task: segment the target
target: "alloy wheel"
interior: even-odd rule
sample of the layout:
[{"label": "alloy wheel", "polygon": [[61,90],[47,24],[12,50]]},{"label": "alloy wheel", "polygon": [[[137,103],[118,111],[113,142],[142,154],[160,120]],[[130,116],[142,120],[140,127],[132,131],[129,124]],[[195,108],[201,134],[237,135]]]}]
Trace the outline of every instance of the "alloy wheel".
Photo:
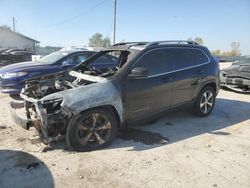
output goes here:
[{"label": "alloy wheel", "polygon": [[101,113],[93,113],[86,116],[85,116],[78,122],[76,130],[76,136],[78,140],[81,144],[82,146],[95,147],[99,145],[101,145],[107,142],[111,135],[112,126],[110,121],[109,121],[108,117]]},{"label": "alloy wheel", "polygon": [[212,91],[208,90],[204,92],[201,98],[200,103],[200,108],[202,112],[202,113],[206,114],[210,112],[213,107],[214,103],[214,97]]}]

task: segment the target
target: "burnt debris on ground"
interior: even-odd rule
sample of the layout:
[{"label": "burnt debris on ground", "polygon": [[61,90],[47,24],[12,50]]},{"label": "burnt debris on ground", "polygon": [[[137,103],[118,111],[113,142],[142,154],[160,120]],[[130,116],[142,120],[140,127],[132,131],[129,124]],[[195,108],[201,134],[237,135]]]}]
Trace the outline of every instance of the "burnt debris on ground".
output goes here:
[{"label": "burnt debris on ground", "polygon": [[169,139],[165,137],[164,138],[161,134],[148,131],[141,130],[132,128],[126,128],[122,130],[120,135],[117,137],[123,140],[132,140],[135,142],[140,142],[146,145],[161,144],[167,144],[169,141]]}]

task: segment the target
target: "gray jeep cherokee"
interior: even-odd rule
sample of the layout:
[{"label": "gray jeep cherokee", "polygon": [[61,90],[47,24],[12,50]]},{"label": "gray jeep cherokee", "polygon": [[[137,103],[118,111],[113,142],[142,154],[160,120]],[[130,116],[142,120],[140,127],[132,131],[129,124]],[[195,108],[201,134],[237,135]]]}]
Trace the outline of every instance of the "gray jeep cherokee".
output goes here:
[{"label": "gray jeep cherokee", "polygon": [[[33,126],[37,129],[40,137],[45,144],[49,144],[60,136],[64,134],[68,146],[74,150],[83,151],[98,149],[105,147],[115,138],[118,130],[128,125],[150,121],[159,117],[169,110],[175,108],[186,105],[190,105],[196,115],[203,117],[208,116],[213,109],[215,102],[215,98],[218,92],[219,86],[219,67],[207,48],[191,41],[158,41],[154,42],[141,42],[119,43],[92,56],[82,63],[70,70],[51,75],[35,78],[27,81],[25,86],[20,95],[25,101],[18,105],[12,101],[10,104],[11,114],[16,123],[26,129]],[[92,62],[104,56],[106,53],[118,56],[118,67],[104,70],[93,69],[89,68]],[[20,118],[16,113],[16,108],[25,108],[26,112],[26,119]]]}]

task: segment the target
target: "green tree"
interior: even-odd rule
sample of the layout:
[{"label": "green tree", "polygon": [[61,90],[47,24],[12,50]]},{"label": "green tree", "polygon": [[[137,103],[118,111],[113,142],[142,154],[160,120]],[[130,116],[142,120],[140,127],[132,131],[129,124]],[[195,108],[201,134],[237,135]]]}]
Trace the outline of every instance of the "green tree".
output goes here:
[{"label": "green tree", "polygon": [[197,37],[193,40],[196,42],[201,45],[204,44],[203,39],[199,37]]},{"label": "green tree", "polygon": [[239,56],[240,54],[240,49],[239,51],[240,43],[241,42],[232,42],[231,44],[232,50],[231,54],[232,52],[232,56]]},{"label": "green tree", "polygon": [[100,33],[95,33],[95,34],[90,37],[92,38],[89,38],[89,46],[92,47],[109,47],[111,45],[110,38],[108,37],[103,38],[103,35]]},{"label": "green tree", "polygon": [[111,46],[111,42],[109,37],[105,37],[103,40],[103,47],[107,47]]},{"label": "green tree", "polygon": [[211,51],[211,54],[214,56],[220,56],[221,54],[220,50],[218,48],[217,50]]},{"label": "green tree", "polygon": [[186,40],[191,41],[195,41],[197,43],[201,45],[205,43],[204,42],[202,38],[201,37],[197,37],[193,39],[195,40],[192,39],[194,38],[190,37]]}]

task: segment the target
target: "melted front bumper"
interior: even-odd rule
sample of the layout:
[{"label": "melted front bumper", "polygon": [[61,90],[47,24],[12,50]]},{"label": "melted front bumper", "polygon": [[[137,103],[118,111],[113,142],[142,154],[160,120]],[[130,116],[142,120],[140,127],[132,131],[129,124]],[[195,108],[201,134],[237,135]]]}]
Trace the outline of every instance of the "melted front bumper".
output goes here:
[{"label": "melted front bumper", "polygon": [[13,101],[9,103],[9,111],[12,118],[15,123],[16,124],[21,127],[27,130],[29,130],[29,129],[32,125],[32,120],[27,118],[25,114],[24,102],[23,101],[19,102]]}]

